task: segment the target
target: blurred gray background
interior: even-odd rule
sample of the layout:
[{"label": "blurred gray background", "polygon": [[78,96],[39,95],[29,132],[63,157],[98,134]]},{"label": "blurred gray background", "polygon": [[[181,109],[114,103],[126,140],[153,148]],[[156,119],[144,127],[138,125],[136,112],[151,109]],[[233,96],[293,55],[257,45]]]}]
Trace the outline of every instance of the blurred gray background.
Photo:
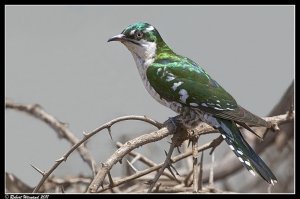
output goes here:
[{"label": "blurred gray background", "polygon": [[[294,78],[294,6],[289,6],[5,6],[5,80],[6,84],[5,95],[19,103],[38,103],[47,111],[61,121],[68,123],[71,130],[81,139],[83,131],[89,131],[116,117],[134,114],[147,116],[161,122],[165,121],[168,117],[175,116],[174,112],[156,102],[145,90],[141,81],[133,59],[129,51],[120,42],[107,43],[107,39],[119,33],[130,24],[140,21],[147,22],[156,27],[167,44],[177,53],[187,56],[201,65],[220,84],[235,97],[238,103],[257,115],[265,116],[278,101]],[[53,130],[43,123],[22,113],[6,109],[5,118],[5,171],[13,173],[31,186],[35,186],[42,177],[30,167],[30,163],[44,170],[48,170],[50,166],[70,148],[70,144],[64,140],[59,140]],[[98,162],[104,162],[116,148],[114,143],[126,135],[126,140],[156,129],[146,123],[129,121],[112,127],[112,141],[106,131],[101,132],[90,140],[87,146],[93,153]],[[79,173],[91,175],[90,169],[75,152],[54,173],[54,175],[75,175]],[[163,150],[167,150],[169,137],[157,144],[152,144],[138,149],[157,162],[163,161],[165,157]],[[115,177],[122,173],[119,166],[113,169]],[[245,176],[250,177],[245,168]],[[215,153],[224,153],[217,149]],[[225,147],[226,153],[229,147]]]}]

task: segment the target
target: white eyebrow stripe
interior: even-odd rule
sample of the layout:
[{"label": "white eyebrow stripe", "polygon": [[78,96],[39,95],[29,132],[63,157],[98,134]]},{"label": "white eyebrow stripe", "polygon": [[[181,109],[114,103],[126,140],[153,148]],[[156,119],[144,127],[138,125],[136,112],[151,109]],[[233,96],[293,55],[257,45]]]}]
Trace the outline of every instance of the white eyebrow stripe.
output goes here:
[{"label": "white eyebrow stripe", "polygon": [[135,31],[134,29],[130,31],[130,35],[132,35],[136,32]]},{"label": "white eyebrow stripe", "polygon": [[149,27],[145,29],[147,33],[148,32],[154,30],[154,27],[153,26],[149,26]]}]

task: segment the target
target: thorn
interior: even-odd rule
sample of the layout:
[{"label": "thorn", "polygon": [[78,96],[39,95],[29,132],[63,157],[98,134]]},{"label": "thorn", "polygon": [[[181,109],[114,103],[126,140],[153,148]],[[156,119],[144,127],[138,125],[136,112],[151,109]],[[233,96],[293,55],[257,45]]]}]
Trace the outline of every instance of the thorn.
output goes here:
[{"label": "thorn", "polygon": [[277,123],[273,123],[272,127],[274,131],[280,131],[280,129]]},{"label": "thorn", "polygon": [[89,134],[87,132],[83,131],[84,138],[85,137]]},{"label": "thorn", "polygon": [[66,158],[64,156],[60,158],[54,161],[57,162],[66,161]]},{"label": "thorn", "polygon": [[122,164],[122,159],[121,160],[120,158],[119,163]]},{"label": "thorn", "polygon": [[214,151],[216,147],[212,147],[209,153],[209,155],[213,155],[212,154]]},{"label": "thorn", "polygon": [[61,193],[65,193],[64,187],[62,185],[60,186],[61,192]]},{"label": "thorn", "polygon": [[108,173],[108,176],[111,188],[113,186],[114,184],[114,183],[111,175],[109,171]]},{"label": "thorn", "polygon": [[30,163],[31,167],[32,167],[37,171],[43,176],[46,174],[44,173],[46,172],[42,171],[33,165],[31,164]]},{"label": "thorn", "polygon": [[179,175],[180,177],[180,175],[176,169],[171,163],[170,166],[176,173],[176,175]]},{"label": "thorn", "polygon": [[113,140],[111,133],[111,127],[109,127],[111,126],[107,127],[108,132],[110,136],[111,140]]},{"label": "thorn", "polygon": [[[224,140],[222,136],[220,136],[212,141],[215,143],[213,147],[211,149],[209,155],[213,155],[212,154],[217,147],[217,146],[221,144],[223,140]],[[233,146],[229,145],[230,148],[233,149],[231,147]]]},{"label": "thorn", "polygon": [[187,148],[188,146],[189,148],[191,141],[191,139],[187,140],[189,141],[188,144]]},{"label": "thorn", "polygon": [[166,156],[167,156],[167,153],[165,149],[164,151]]},{"label": "thorn", "polygon": [[175,175],[171,169],[171,167],[169,165],[167,168],[175,179],[177,179]]},{"label": "thorn", "polygon": [[179,146],[175,147],[177,148],[178,153],[182,153],[181,152],[179,148]]}]

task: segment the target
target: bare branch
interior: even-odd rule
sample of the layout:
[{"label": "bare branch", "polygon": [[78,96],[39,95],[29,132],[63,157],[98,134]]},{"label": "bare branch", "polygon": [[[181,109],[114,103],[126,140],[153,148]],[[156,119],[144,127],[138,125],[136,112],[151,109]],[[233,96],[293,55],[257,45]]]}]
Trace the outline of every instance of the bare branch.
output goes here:
[{"label": "bare branch", "polygon": [[[73,145],[79,142],[79,140],[74,134],[65,124],[66,123],[61,122],[51,115],[44,110],[43,109],[40,105],[36,104],[23,105],[23,104],[16,103],[9,99],[6,99],[5,104],[6,108],[16,110],[27,113],[28,114],[42,121],[43,121],[49,126],[57,133],[60,138],[64,138],[68,141]],[[83,144],[77,148],[77,149],[82,159],[89,165],[95,175],[95,167],[96,163],[94,159],[90,153]]]},{"label": "bare branch", "polygon": [[202,183],[202,179],[203,169],[203,158],[204,154],[205,153],[201,152],[201,157],[199,165],[199,170],[198,185],[198,192],[200,190],[201,192],[202,189],[202,185],[203,187]]},{"label": "bare branch", "polygon": [[[60,165],[62,161],[65,161],[70,154],[82,144],[90,138],[102,130],[105,129],[109,128],[116,123],[123,121],[130,120],[138,120],[146,122],[152,124],[156,126],[161,126],[161,124],[144,116],[123,116],[125,117],[120,117],[113,120],[97,128],[91,132],[89,133],[85,133],[84,137],[79,142],[72,146],[72,148],[63,155],[60,159],[56,160],[56,163],[47,171],[34,190],[34,192],[37,192],[42,185],[51,173]],[[121,159],[120,159],[117,161],[121,161]],[[98,172],[97,176],[99,174]]]},{"label": "bare branch", "polygon": [[213,175],[214,167],[214,153],[212,153],[211,158],[211,165],[210,170],[209,181],[209,185],[210,187],[214,187],[214,173]]},{"label": "bare branch", "polygon": [[[129,181],[140,177],[148,174],[154,171],[156,171],[160,169],[163,165],[163,163],[160,164],[149,168],[134,174],[130,176],[125,177],[121,179],[117,180],[114,181],[114,185],[117,186],[118,186]],[[173,163],[177,162],[183,159],[192,155],[192,150],[189,150],[184,153],[178,155],[172,158],[171,161]],[[216,141],[214,140],[213,140],[199,147],[198,148],[198,152],[200,152],[215,146]],[[99,192],[105,191],[106,190],[110,188],[110,186],[109,185],[105,185]],[[156,132],[158,133],[165,128],[163,128],[159,131]],[[119,153],[115,152],[114,155]],[[111,162],[110,158],[109,159]]]},{"label": "bare branch", "polygon": [[171,157],[175,147],[175,145],[173,141],[170,146],[169,151],[165,160],[162,166],[159,170],[159,171],[156,175],[154,179],[152,181],[149,190],[148,188],[148,193],[152,192],[152,190],[157,181],[162,174],[165,168],[169,167],[171,163]]},{"label": "bare branch", "polygon": [[193,192],[197,193],[198,191],[198,179],[199,181],[198,176],[199,178],[198,172],[198,168],[197,164],[198,162],[197,156],[198,158],[198,149],[197,151],[198,145],[198,136],[194,136],[192,139],[192,146],[193,162]]},{"label": "bare branch", "polygon": [[[134,158],[135,159],[131,160],[131,164],[137,160],[141,161],[141,162],[150,167],[157,166],[156,162],[155,164],[154,162],[143,155],[139,153],[134,151],[130,151],[129,154],[130,155],[134,157]],[[180,181],[172,176],[172,175],[165,171],[164,171],[162,175],[164,175],[168,177],[169,179],[176,180],[180,183]],[[119,142],[118,142],[115,144],[119,147],[123,146],[123,144]]]},{"label": "bare branch", "polygon": [[143,135],[136,138],[127,142],[114,153],[103,165],[99,170],[97,174],[94,179],[90,185],[88,189],[88,192],[96,192],[100,185],[103,181],[108,172],[112,167],[112,166],[118,162],[128,153],[134,149],[148,143],[160,140],[167,136],[171,134],[171,133],[166,126],[158,131]]}]

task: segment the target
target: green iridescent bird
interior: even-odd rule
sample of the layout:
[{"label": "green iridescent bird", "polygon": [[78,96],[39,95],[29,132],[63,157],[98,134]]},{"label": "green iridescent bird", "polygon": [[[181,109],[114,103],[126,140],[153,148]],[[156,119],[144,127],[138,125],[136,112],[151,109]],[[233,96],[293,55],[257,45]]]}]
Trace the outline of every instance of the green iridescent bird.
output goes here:
[{"label": "green iridescent bird", "polygon": [[131,25],[124,29],[122,33],[111,38],[107,41],[119,41],[125,45],[132,54],[145,87],[152,97],[165,106],[182,115],[182,123],[189,128],[194,128],[201,121],[205,122],[219,130],[226,142],[244,166],[254,175],[257,173],[265,180],[269,183],[274,184],[277,180],[273,173],[263,161],[255,152],[245,140],[237,127],[236,123],[241,125],[254,133],[247,125],[270,127],[269,123],[238,105],[234,98],[203,70],[197,63],[186,57],[179,55],[172,51],[164,41],[157,30],[149,24],[140,22]]}]

